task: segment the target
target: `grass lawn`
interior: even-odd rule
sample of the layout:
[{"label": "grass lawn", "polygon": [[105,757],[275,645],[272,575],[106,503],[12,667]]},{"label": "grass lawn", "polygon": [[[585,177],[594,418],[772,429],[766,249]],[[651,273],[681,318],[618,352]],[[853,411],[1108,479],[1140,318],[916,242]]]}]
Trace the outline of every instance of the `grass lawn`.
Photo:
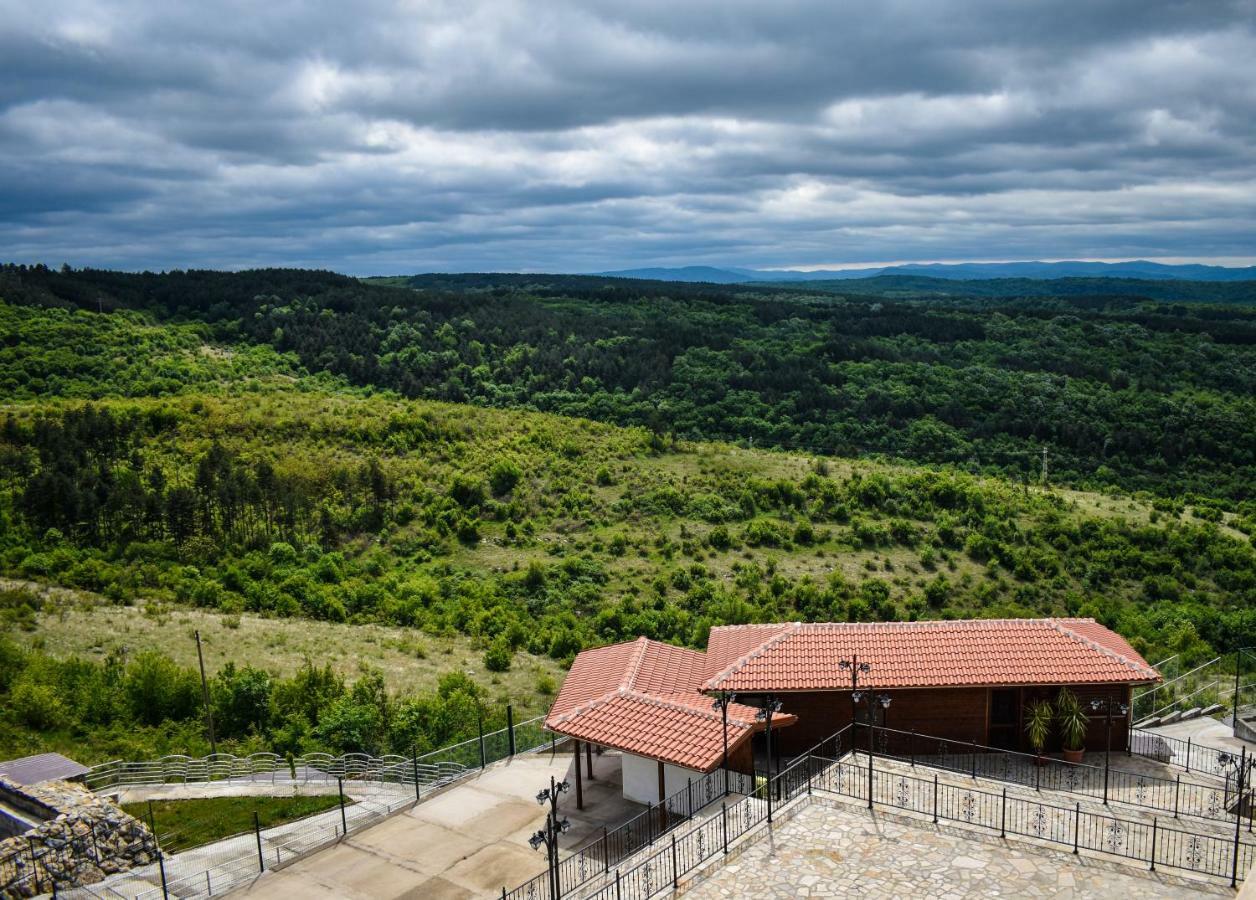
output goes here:
[{"label": "grass lawn", "polygon": [[[257,812],[262,828],[281,824],[337,807],[340,798],[334,794],[296,797],[228,797],[151,801],[152,822],[163,850],[174,853],[254,829],[253,813]],[[124,804],[123,808],[128,814],[150,823],[150,802]],[[346,804],[354,802],[346,797]]]}]

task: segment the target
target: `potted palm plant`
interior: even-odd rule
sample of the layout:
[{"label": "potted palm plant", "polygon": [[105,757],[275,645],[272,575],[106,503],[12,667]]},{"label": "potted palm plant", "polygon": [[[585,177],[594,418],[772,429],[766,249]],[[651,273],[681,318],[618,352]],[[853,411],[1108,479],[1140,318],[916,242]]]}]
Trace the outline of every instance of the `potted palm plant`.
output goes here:
[{"label": "potted palm plant", "polygon": [[1050,702],[1043,700],[1036,700],[1028,707],[1025,728],[1029,742],[1035,754],[1035,761],[1037,765],[1044,765],[1042,754],[1049,736],[1051,727],[1055,714]]},{"label": "potted palm plant", "polygon": [[1059,728],[1063,746],[1063,758],[1069,763],[1079,763],[1083,760],[1085,736],[1089,719],[1077,697],[1067,688],[1062,688],[1055,701],[1056,720]]}]

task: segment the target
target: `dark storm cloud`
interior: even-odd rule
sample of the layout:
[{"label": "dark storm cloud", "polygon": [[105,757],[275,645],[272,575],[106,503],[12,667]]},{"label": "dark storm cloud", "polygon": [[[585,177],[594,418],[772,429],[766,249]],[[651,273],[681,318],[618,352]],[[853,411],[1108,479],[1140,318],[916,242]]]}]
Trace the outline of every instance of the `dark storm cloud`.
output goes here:
[{"label": "dark storm cloud", "polygon": [[1256,2],[791,2],[576,2],[158,3],[153,0],[0,2],[0,257],[122,266],[324,265],[357,272],[435,269],[591,269],[638,264],[820,265],[869,260],[1041,257],[1248,257],[1256,225]]}]

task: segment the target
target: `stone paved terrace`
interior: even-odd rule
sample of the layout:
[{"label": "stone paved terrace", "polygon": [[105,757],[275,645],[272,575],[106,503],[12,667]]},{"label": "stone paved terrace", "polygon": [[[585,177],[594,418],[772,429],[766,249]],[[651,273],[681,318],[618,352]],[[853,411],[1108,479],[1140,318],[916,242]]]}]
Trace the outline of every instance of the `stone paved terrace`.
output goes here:
[{"label": "stone paved terrace", "polygon": [[1050,898],[1133,898],[1234,896],[1228,888],[1057,851],[944,826],[937,826],[839,800],[817,799],[750,839],[724,863],[719,857],[680,887],[683,894],[694,900],[754,900],[761,898],[848,897],[870,900],[956,900],[967,897]]}]

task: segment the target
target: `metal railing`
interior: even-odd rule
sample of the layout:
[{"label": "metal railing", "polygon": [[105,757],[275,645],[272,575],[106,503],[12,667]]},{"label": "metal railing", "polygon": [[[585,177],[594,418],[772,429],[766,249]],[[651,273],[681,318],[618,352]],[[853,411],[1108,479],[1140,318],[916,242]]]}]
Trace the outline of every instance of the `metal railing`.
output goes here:
[{"label": "metal railing", "polygon": [[1083,810],[1080,801],[1071,807],[1008,795],[1007,788],[994,792],[940,782],[936,773],[930,780],[902,773],[875,771],[875,757],[868,755],[866,765],[844,760],[821,776],[820,789],[866,801],[871,809],[877,805],[930,817],[933,822],[951,822],[983,828],[1007,836],[1027,837],[1064,846],[1076,853],[1084,851],[1148,863],[1153,872],[1157,866],[1228,879],[1233,887],[1240,871],[1245,873],[1256,859],[1256,842],[1243,841],[1241,821],[1236,819],[1232,836],[1212,835],[1161,822],[1158,817],[1146,822]]},{"label": "metal railing", "polygon": [[[672,830],[691,820],[694,815],[715,801],[725,798],[731,793],[744,794],[754,790],[755,776],[721,769],[701,776],[696,780],[690,779],[685,788],[674,793],[658,805],[648,804],[645,811],[611,830],[604,829],[601,836],[563,859],[558,864],[556,891],[558,896],[577,889],[600,875],[605,876],[611,868],[646,847],[651,846]],[[532,900],[554,896],[550,883],[551,873],[547,871],[510,890],[503,888],[501,896],[505,900]]]},{"label": "metal railing", "polygon": [[867,747],[870,727],[874,750],[879,755],[977,778],[985,778],[1050,791],[1067,793],[1182,817],[1230,821],[1241,793],[1232,781],[1232,772],[1213,756],[1208,758],[1218,766],[1217,770],[1199,774],[1217,774],[1220,784],[1125,770],[1105,764],[1072,763],[968,742],[963,742],[880,726],[861,726],[856,738],[861,746]]},{"label": "metal railing", "polygon": [[1183,769],[1188,773],[1196,773],[1224,777],[1228,768],[1226,760],[1234,756],[1234,752],[1195,743],[1192,738],[1181,739],[1138,728],[1130,728],[1129,733],[1129,748],[1132,753]]},{"label": "metal railing", "polygon": [[836,763],[824,753],[840,753],[848,727],[818,744],[805,756],[795,761],[773,778],[760,780],[746,797],[731,806],[722,801],[719,815],[707,818],[680,836],[674,829],[667,840],[657,842],[628,866],[616,870],[593,890],[574,894],[584,900],[646,900],[660,893],[674,891],[679,885],[679,879],[709,859],[729,852],[730,845],[773,819],[774,814],[788,809],[794,800],[811,795],[816,774]]},{"label": "metal railing", "polygon": [[1006,788],[996,792],[943,783],[935,772],[932,778],[876,770],[874,754],[842,753],[840,733],[831,738],[831,749],[823,742],[734,806],[721,805],[720,815],[705,820],[682,835],[673,830],[668,841],[625,868],[619,868],[596,890],[578,895],[587,900],[645,900],[679,887],[680,878],[712,858],[727,854],[732,843],[772,820],[774,805],[778,814],[797,800],[825,792],[863,801],[869,809],[880,806],[936,824],[944,822],[989,831],[1004,837],[1032,839],[1073,851],[1146,863],[1151,870],[1170,868],[1237,883],[1238,872],[1247,870],[1256,859],[1256,843],[1244,841],[1238,821],[1232,837],[1203,834],[1153,820],[1149,823],[1083,810],[1080,803],[1068,806],[1010,796]]},{"label": "metal railing", "polygon": [[152,761],[112,761],[94,766],[84,777],[84,783],[94,791],[122,787],[245,781],[261,783],[332,783],[339,779],[440,787],[510,755],[512,746],[525,753],[554,741],[542,728],[543,717],[536,718],[443,748],[412,756],[392,754],[377,757],[357,752],[335,756],[325,753],[304,754],[291,758],[264,752],[242,757],[224,753],[200,757],[173,755]]},{"label": "metal railing", "polygon": [[360,798],[329,813],[322,813],[274,829],[249,831],[215,843],[217,851],[207,858],[204,852],[162,857],[155,873],[159,882],[146,891],[120,893],[118,886],[87,886],[81,894],[117,900],[121,896],[138,900],[158,900],[162,898],[209,897],[226,892],[253,878],[382,821],[398,811],[412,807],[415,801],[411,797],[398,796],[391,799]]},{"label": "metal railing", "polygon": [[[1220,687],[1225,666],[1223,657],[1218,656],[1183,673],[1134,693],[1131,704],[1132,719],[1137,722],[1157,715],[1179,704],[1209,687]],[[1169,663],[1179,660],[1177,655],[1156,665],[1156,670],[1165,673]],[[1233,676],[1227,673],[1223,676],[1228,681]]]},{"label": "metal railing", "polygon": [[[312,815],[300,821],[264,830],[259,828],[215,841],[213,845],[169,856],[159,853],[157,864],[128,872],[125,883],[98,882],[90,884],[56,883],[59,895],[134,900],[176,896],[183,898],[207,897],[223,893],[269,869],[281,866],[417,803],[437,789],[451,785],[512,754],[521,754],[554,747],[554,738],[542,730],[542,716],[417,756],[348,754],[338,756],[322,753],[306,754],[289,759],[269,752],[240,757],[222,753],[204,757],[170,756],[147,762],[114,761],[96,766],[83,779],[93,790],[174,784],[214,786],[219,783],[374,785],[376,793],[341,803],[340,809]],[[152,888],[135,891],[137,881],[153,884]],[[396,790],[379,790],[386,785],[396,786]]]}]

